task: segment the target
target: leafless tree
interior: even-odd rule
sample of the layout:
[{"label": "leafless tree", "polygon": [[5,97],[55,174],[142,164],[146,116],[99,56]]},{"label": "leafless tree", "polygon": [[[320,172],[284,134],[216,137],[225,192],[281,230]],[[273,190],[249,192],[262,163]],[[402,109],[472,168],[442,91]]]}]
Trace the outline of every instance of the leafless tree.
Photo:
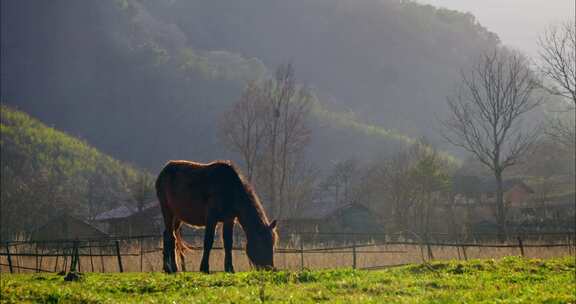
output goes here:
[{"label": "leafless tree", "polygon": [[358,197],[361,177],[360,176],[360,170],[358,162],[353,159],[347,159],[347,160],[336,162],[331,171],[326,177],[320,186],[320,195],[325,198],[327,198],[330,202],[340,206],[344,204],[357,203],[359,198]]},{"label": "leafless tree", "polygon": [[576,147],[576,108],[571,104],[567,104],[565,98],[553,100],[547,104],[548,113],[547,113],[545,133],[548,138],[559,144],[559,148],[565,152],[573,154]]},{"label": "leafless tree", "polygon": [[299,215],[303,207],[312,204],[317,186],[320,171],[312,164],[303,160],[303,156],[301,161],[294,162],[288,174],[287,183],[286,187],[289,191],[286,191],[284,202],[286,203],[282,208],[282,214],[284,218],[289,218],[293,216]]},{"label": "leafless tree", "polygon": [[570,105],[562,105],[553,111],[556,115],[549,120],[546,132],[548,136],[561,143],[568,150],[573,151],[576,141],[576,126],[574,123],[574,113],[576,109],[576,22],[565,22],[559,25],[550,27],[540,38],[538,42],[540,49],[540,69],[546,80],[550,85],[544,86],[551,94],[563,97],[570,101]]},{"label": "leafless tree", "polygon": [[555,95],[558,95],[572,100],[573,103],[576,107],[576,22],[565,22],[557,26],[550,27],[538,41],[540,49],[541,68],[542,72],[547,79],[552,82],[551,86],[547,86],[548,91]]},{"label": "leafless tree", "polygon": [[144,172],[138,172],[136,177],[128,186],[128,190],[131,196],[131,198],[136,204],[138,211],[142,211],[147,201],[153,197],[154,191],[153,178],[148,173]]},{"label": "leafless tree", "polygon": [[424,142],[417,142],[410,150],[412,160],[412,164],[409,171],[410,182],[412,186],[413,216],[416,221],[415,229],[421,237],[427,240],[429,236],[429,232],[432,228],[432,218],[435,211],[441,209],[448,197],[450,185],[450,165],[435,149]]},{"label": "leafless tree", "polygon": [[263,157],[266,142],[265,141],[267,122],[267,111],[269,111],[269,106],[264,98],[263,93],[257,82],[251,82],[243,92],[239,101],[234,105],[232,109],[224,114],[220,126],[221,135],[225,143],[234,151],[240,154],[244,164],[248,180],[253,181],[255,171]]},{"label": "leafless tree", "polygon": [[[385,199],[390,205],[395,228],[399,232],[409,228],[408,220],[409,216],[409,211],[415,203],[414,198],[414,188],[410,180],[410,173],[411,159],[408,151],[403,151],[394,156],[393,158],[387,161],[382,169],[382,182],[383,192]],[[383,214],[385,212],[379,211]]]},{"label": "leafless tree", "polygon": [[276,217],[281,217],[286,205],[290,203],[287,198],[293,195],[288,193],[295,184],[290,182],[291,175],[296,173],[296,168],[302,168],[296,163],[302,161],[302,152],[309,141],[310,133],[307,122],[311,104],[312,96],[307,88],[297,85],[293,67],[288,63],[277,68],[274,78],[260,83],[254,83],[248,86],[239,102],[235,105],[234,109],[225,115],[221,127],[223,140],[234,150],[239,152],[246,166],[248,177],[264,187],[260,188],[266,199],[269,209],[269,213]]},{"label": "leafless tree", "polygon": [[491,170],[496,180],[497,188],[496,195],[497,221],[501,238],[506,236],[506,210],[503,199],[503,174],[506,169],[516,164],[521,156],[525,153],[538,137],[538,128],[527,129],[521,119],[523,115],[535,108],[541,101],[532,95],[538,85],[525,57],[518,53],[501,49],[497,49],[481,55],[479,59],[468,72],[462,72],[462,82],[455,95],[447,98],[450,111],[448,118],[443,121],[444,128],[443,135],[453,145],[463,148],[474,155],[480,162]]},{"label": "leafless tree", "polygon": [[287,204],[285,198],[287,182],[290,172],[290,167],[294,167],[294,162],[300,161],[301,152],[310,139],[310,130],[307,123],[308,115],[311,106],[312,96],[307,88],[296,85],[294,70],[292,64],[284,64],[277,68],[274,81],[268,81],[265,87],[266,95],[272,107],[270,112],[271,116],[267,130],[269,130],[268,138],[269,174],[269,199],[272,213],[281,218],[283,206]]}]

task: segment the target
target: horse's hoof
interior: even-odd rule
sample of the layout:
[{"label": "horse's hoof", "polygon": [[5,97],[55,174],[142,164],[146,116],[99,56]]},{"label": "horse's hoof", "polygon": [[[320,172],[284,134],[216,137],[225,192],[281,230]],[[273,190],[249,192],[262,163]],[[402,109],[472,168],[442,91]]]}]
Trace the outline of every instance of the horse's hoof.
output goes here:
[{"label": "horse's hoof", "polygon": [[80,281],[82,278],[81,274],[77,272],[70,272],[65,276],[64,281]]},{"label": "horse's hoof", "polygon": [[173,268],[169,267],[165,267],[164,270],[165,273],[168,274],[172,274],[176,273],[175,269],[174,271]]}]

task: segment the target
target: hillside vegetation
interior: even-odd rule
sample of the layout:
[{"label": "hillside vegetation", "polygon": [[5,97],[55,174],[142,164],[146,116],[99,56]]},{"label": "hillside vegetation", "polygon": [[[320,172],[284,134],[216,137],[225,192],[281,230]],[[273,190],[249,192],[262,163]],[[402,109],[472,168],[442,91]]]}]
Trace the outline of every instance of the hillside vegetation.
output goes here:
[{"label": "hillside vegetation", "polygon": [[412,138],[428,135],[433,142],[436,135],[432,132],[435,113],[441,114],[445,108],[444,97],[458,77],[457,71],[481,50],[498,44],[498,38],[477,23],[472,15],[421,5],[411,1],[283,1],[252,0],[233,5],[226,1],[144,1],[122,0],[88,1],[65,0],[45,1],[24,0],[2,2],[2,102],[15,106],[64,131],[79,135],[99,149],[121,160],[127,160],[151,169],[159,169],[166,159],[192,159],[206,161],[221,158],[233,158],[218,138],[217,124],[222,114],[236,101],[248,81],[267,77],[279,63],[293,61],[299,81],[314,87],[322,110],[312,117],[312,139],[309,151],[313,159],[325,165],[348,158],[395,153]]},{"label": "hillside vegetation", "polygon": [[120,162],[90,146],[83,141],[48,126],[18,110],[2,105],[0,109],[1,188],[1,210],[2,238],[13,237],[13,233],[29,231],[37,227],[52,217],[64,212],[69,212],[82,217],[89,217],[121,202],[129,200],[129,185],[135,182],[141,172],[132,166]]},{"label": "hillside vegetation", "polygon": [[319,303],[537,303],[573,303],[576,299],[574,292],[576,281],[574,276],[575,264],[573,257],[549,260],[528,259],[509,257],[501,260],[486,260],[435,262],[430,265],[412,265],[380,271],[332,270],[293,272],[249,272],[233,274],[222,273],[207,275],[196,273],[183,273],[175,275],[168,275],[161,273],[104,274],[92,273],[85,274],[83,282],[64,282],[62,276],[51,274],[24,274],[16,275],[4,274],[1,279],[2,303],[70,303],[74,302],[93,303],[105,302],[124,303]]}]

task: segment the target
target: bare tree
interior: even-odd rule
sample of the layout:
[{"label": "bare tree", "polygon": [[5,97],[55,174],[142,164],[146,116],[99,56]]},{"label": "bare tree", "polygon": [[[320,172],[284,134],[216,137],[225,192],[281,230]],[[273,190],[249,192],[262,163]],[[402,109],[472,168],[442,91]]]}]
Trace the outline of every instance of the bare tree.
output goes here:
[{"label": "bare tree", "polygon": [[268,120],[267,148],[268,164],[266,168],[268,172],[268,198],[270,202],[270,212],[278,217],[282,216],[283,207],[286,203],[285,198],[287,182],[291,168],[297,162],[302,150],[309,141],[310,135],[310,130],[307,125],[307,120],[312,98],[307,88],[296,86],[294,67],[290,64],[285,64],[278,67],[276,71],[275,79],[267,81],[264,87],[264,93],[271,107]]},{"label": "bare tree", "polygon": [[546,135],[555,141],[561,144],[563,146],[561,148],[565,150],[573,153],[576,146],[576,131],[575,116],[576,112],[572,109],[564,109],[566,110],[555,111],[554,116],[547,120],[546,131]]},{"label": "bare tree", "polygon": [[435,149],[423,142],[419,142],[411,148],[413,163],[408,173],[412,187],[412,201],[414,202],[413,217],[416,221],[415,229],[423,239],[428,240],[431,228],[431,222],[434,212],[448,196],[450,187],[449,163],[443,159]]},{"label": "bare tree", "polygon": [[349,204],[358,202],[358,191],[360,180],[359,163],[353,159],[348,159],[346,160],[335,163],[329,175],[324,180],[320,186],[321,195],[337,205]]},{"label": "bare tree", "polygon": [[269,106],[264,98],[263,93],[261,89],[256,82],[251,82],[243,92],[239,101],[234,105],[232,109],[224,114],[220,126],[221,135],[225,143],[234,151],[240,154],[244,164],[248,180],[253,181],[255,171],[262,159],[264,151],[267,122],[267,111],[269,111]]},{"label": "bare tree", "polygon": [[565,22],[557,26],[550,27],[538,41],[540,49],[540,55],[541,63],[540,67],[542,72],[547,79],[552,82],[551,85],[546,87],[550,93],[564,97],[572,100],[573,104],[576,105],[576,22]]},{"label": "bare tree", "polygon": [[[390,203],[395,229],[401,231],[409,229],[409,225],[408,221],[409,215],[409,211],[414,204],[414,195],[413,197],[414,188],[410,180],[410,174],[409,174],[411,163],[410,155],[408,151],[404,151],[399,153],[390,160],[386,162],[382,170],[382,182],[383,193],[386,201]],[[379,210],[382,215],[385,211]]]},{"label": "bare tree", "polygon": [[480,162],[491,170],[496,180],[497,188],[496,195],[497,221],[500,237],[504,238],[506,234],[506,209],[503,199],[503,174],[506,169],[516,164],[521,156],[526,152],[538,137],[538,128],[527,130],[521,119],[523,115],[537,106],[541,100],[533,97],[533,91],[538,87],[537,83],[525,57],[520,54],[501,49],[497,49],[481,55],[479,59],[469,72],[462,72],[462,82],[455,95],[447,99],[450,111],[448,118],[443,123],[444,127],[443,136],[453,145],[463,148],[474,155]]},{"label": "bare tree", "polygon": [[307,122],[311,104],[312,96],[308,89],[297,85],[292,64],[281,65],[276,71],[275,77],[261,83],[253,83],[246,88],[240,100],[231,111],[225,115],[221,125],[221,133],[224,140],[234,151],[239,152],[246,167],[248,178],[266,187],[261,188],[269,208],[269,213],[276,217],[282,217],[286,205],[290,203],[287,197],[294,197],[289,192],[294,190],[296,183],[291,182],[291,175],[297,174],[297,168],[302,168],[297,163],[302,161],[302,152],[309,141],[310,133]]},{"label": "bare tree", "polygon": [[569,151],[573,151],[576,141],[576,126],[574,123],[574,113],[576,109],[576,22],[565,22],[557,26],[553,26],[548,29],[538,41],[540,49],[540,69],[546,80],[551,85],[545,85],[546,90],[554,95],[560,96],[570,101],[570,105],[561,105],[558,109],[554,110],[556,116],[548,120],[547,135],[560,143]]},{"label": "bare tree", "polygon": [[282,215],[286,218],[297,215],[301,212],[303,207],[312,203],[314,198],[315,192],[319,175],[318,169],[311,163],[301,160],[302,161],[294,162],[288,174],[286,189],[287,189],[284,201],[288,203],[282,207]]},{"label": "bare tree", "polygon": [[145,203],[153,196],[154,190],[153,179],[148,173],[142,172],[138,172],[136,178],[128,185],[128,189],[132,199],[136,204],[138,211],[142,211],[145,207]]}]

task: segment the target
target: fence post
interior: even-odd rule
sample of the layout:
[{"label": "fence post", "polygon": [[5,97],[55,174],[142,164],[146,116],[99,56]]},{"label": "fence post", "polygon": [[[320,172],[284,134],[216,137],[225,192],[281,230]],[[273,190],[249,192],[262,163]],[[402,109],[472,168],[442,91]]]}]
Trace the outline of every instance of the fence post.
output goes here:
[{"label": "fence post", "polygon": [[81,264],[79,250],[80,252],[80,242],[76,241],[77,243],[75,252],[75,256],[77,268],[78,272],[81,272]]},{"label": "fence post", "polygon": [[79,245],[77,240],[73,242],[73,245],[71,257],[70,272],[76,272],[79,260],[78,262],[78,247]]},{"label": "fence post", "polygon": [[62,243],[64,244],[64,247],[62,251],[63,257],[63,266],[62,270],[64,273],[67,267],[68,257],[67,250],[69,250],[65,247],[67,246],[66,243]]},{"label": "fence post", "polygon": [[426,243],[428,256],[429,260],[433,260],[434,258],[430,243],[427,239]]},{"label": "fence post", "polygon": [[16,257],[15,255],[16,265],[16,271],[17,273],[21,273],[22,272],[21,263],[19,252],[19,246],[15,246],[14,251],[15,249]]},{"label": "fence post", "polygon": [[12,260],[9,247],[11,245],[8,243],[6,243],[6,249],[7,257],[10,273],[12,273],[14,272],[12,262]]},{"label": "fence post", "polygon": [[91,242],[88,242],[88,248],[90,257],[91,271],[91,272],[95,272],[94,271],[93,256],[92,255]]},{"label": "fence post", "polygon": [[101,241],[100,240],[99,245],[100,258],[101,264],[101,272],[103,273],[105,272],[104,257],[103,242]]},{"label": "fence post", "polygon": [[36,266],[36,270],[35,270],[37,274],[39,271],[39,258],[38,247],[38,243],[36,243],[35,246],[35,258]]},{"label": "fence post", "polygon": [[302,272],[304,268],[304,251],[302,239],[302,236],[300,236],[300,253],[301,257],[300,262],[301,266],[300,268]]},{"label": "fence post", "polygon": [[356,247],[356,243],[357,242],[353,241],[352,249],[353,259],[353,269],[356,269],[357,268],[357,264]]},{"label": "fence post", "polygon": [[139,239],[140,251],[140,272],[143,272],[143,239],[141,238]]},{"label": "fence post", "polygon": [[119,271],[122,272],[123,272],[123,268],[122,261],[120,253],[120,249],[119,242],[118,240],[115,240],[115,244],[116,250],[118,261]]},{"label": "fence post", "polygon": [[58,267],[57,269],[59,258],[59,254],[58,256],[59,250],[57,249],[55,251],[56,253],[56,257],[54,267],[54,272],[58,272],[57,271]]},{"label": "fence post", "polygon": [[38,271],[44,271],[42,270],[43,268],[43,261],[44,253],[45,249],[43,247],[40,252],[39,267]]},{"label": "fence post", "polygon": [[525,254],[522,240],[520,236],[517,237],[519,247],[520,247],[521,254],[524,258]]}]

